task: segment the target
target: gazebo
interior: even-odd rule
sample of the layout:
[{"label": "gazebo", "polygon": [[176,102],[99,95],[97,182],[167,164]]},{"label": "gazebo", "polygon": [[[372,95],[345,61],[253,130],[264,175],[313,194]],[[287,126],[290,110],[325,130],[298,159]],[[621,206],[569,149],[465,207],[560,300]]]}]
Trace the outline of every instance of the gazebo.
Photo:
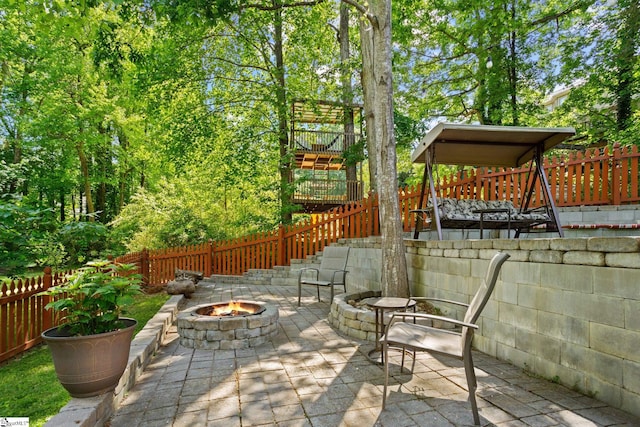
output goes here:
[{"label": "gazebo", "polygon": [[[575,135],[575,128],[546,128],[516,127],[446,123],[440,123],[426,134],[412,154],[412,162],[425,164],[419,207],[424,206],[425,193],[429,188],[431,205],[437,207],[438,202],[434,180],[434,164],[482,167],[519,167],[531,161],[530,175],[524,192],[526,196],[519,210],[521,214],[512,221],[509,217],[509,224],[516,224],[516,238],[520,232],[518,220],[525,221],[524,214],[529,207],[537,181],[540,181],[549,224],[563,237],[557,211],[542,160],[543,153]],[[440,210],[434,208],[432,213],[439,239],[442,240],[442,231],[443,225]],[[484,221],[485,228],[500,228],[505,221],[493,221],[489,220]],[[468,220],[463,228],[477,228],[478,224],[472,225]],[[418,226],[413,237],[418,239]],[[484,224],[480,216],[480,228]]]}]

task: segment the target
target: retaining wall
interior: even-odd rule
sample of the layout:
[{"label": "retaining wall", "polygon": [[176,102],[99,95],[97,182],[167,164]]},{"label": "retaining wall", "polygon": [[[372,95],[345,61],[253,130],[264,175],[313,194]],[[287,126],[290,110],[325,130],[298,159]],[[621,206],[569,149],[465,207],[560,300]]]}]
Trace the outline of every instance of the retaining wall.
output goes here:
[{"label": "retaining wall", "polygon": [[[586,238],[507,239],[442,241],[406,240],[410,283],[415,295],[437,297],[468,302],[485,274],[489,259],[499,250],[507,252],[512,256],[504,265],[493,296],[480,319],[473,345],[481,351],[546,378],[551,379],[636,415],[640,415],[640,237],[592,237]],[[352,248],[348,264],[347,288],[349,293],[380,289],[380,238],[348,240]],[[449,307],[440,306],[446,314],[461,316]]]}]

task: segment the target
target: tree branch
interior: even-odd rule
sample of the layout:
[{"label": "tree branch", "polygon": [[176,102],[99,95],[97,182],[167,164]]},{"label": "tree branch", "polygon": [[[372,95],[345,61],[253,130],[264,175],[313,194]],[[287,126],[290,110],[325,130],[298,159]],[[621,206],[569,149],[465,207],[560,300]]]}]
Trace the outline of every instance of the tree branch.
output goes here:
[{"label": "tree branch", "polygon": [[314,6],[323,3],[328,0],[311,0],[309,1],[299,1],[291,3],[275,5],[271,6],[267,6],[259,4],[246,4],[239,7],[238,12],[248,8],[266,11],[274,11],[280,9],[294,7]]},{"label": "tree branch", "polygon": [[589,6],[595,2],[592,0],[582,0],[575,3],[564,10],[559,12],[544,16],[529,23],[530,26],[535,26],[542,25],[551,21],[554,21],[575,11],[581,8]]}]

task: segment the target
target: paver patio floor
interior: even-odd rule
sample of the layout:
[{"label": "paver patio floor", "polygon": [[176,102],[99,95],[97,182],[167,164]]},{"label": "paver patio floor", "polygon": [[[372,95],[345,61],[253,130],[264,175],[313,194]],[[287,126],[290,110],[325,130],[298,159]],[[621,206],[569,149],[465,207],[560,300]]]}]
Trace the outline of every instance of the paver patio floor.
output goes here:
[{"label": "paver patio floor", "polygon": [[[156,355],[110,421],[110,427],[155,426],[222,426],[226,427],[269,426],[390,426],[460,426],[473,425],[462,364],[448,359],[440,359],[423,354],[418,357],[412,374],[406,369],[400,373],[400,352],[392,356],[389,400],[385,411],[380,411],[384,378],[383,368],[368,359],[367,354],[374,344],[342,335],[328,323],[329,303],[316,301],[313,286],[308,289],[301,308],[297,307],[297,286],[272,286],[212,284],[201,281],[197,292],[188,302],[188,306],[233,299],[259,300],[279,306],[279,334],[268,343],[255,348],[236,350],[194,350],[179,345],[177,331],[173,328],[167,343]],[[482,425],[514,426],[640,426],[638,418],[554,383],[527,375],[521,369],[478,352],[473,352],[478,382],[478,402]]]}]

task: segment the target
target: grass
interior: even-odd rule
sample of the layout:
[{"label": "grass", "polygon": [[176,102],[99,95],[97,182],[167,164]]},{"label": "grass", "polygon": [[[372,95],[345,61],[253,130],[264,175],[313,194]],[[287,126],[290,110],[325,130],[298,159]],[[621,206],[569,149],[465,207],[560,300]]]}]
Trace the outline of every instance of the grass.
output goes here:
[{"label": "grass", "polygon": [[[29,417],[31,426],[42,426],[50,418],[56,414],[71,399],[64,388],[58,382],[48,348],[43,345],[26,352],[0,367],[0,415],[4,417]],[[147,322],[168,299],[168,295],[161,293],[147,295],[136,296],[136,302],[129,307],[126,316],[135,318],[138,322],[135,333],[142,329]]]}]

